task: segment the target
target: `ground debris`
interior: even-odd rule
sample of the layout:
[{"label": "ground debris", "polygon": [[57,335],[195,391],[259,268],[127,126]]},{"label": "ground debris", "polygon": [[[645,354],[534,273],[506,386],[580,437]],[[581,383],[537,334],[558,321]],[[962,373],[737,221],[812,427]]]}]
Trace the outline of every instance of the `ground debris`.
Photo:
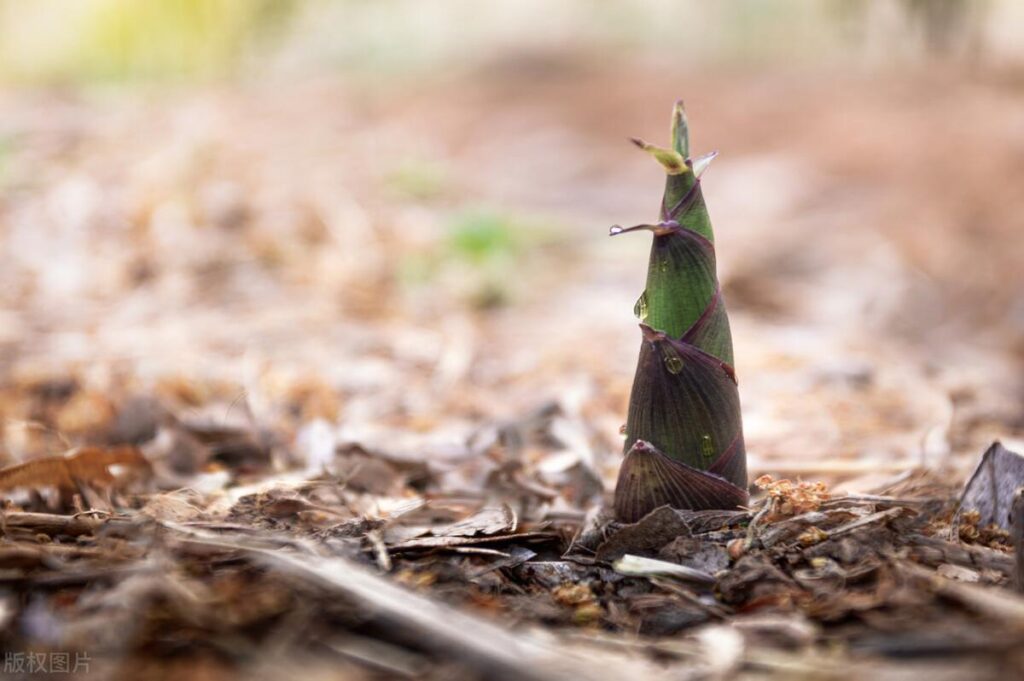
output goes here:
[{"label": "ground debris", "polygon": [[[948,486],[916,473],[912,483],[863,494],[833,493],[822,484],[760,478],[763,493],[748,510],[695,512],[661,507],[631,525],[616,522],[579,485],[578,465],[545,430],[558,423],[563,440],[579,439],[581,430],[559,410],[545,409],[526,426],[502,426],[489,444],[477,432],[442,465],[418,467],[412,454],[384,455],[381,444],[363,447],[351,442],[317,454],[318,470],[268,472],[286,436],[245,427],[187,427],[166,412],[153,440],[134,445],[86,448],[68,457],[41,458],[7,468],[12,489],[63,480],[36,474],[93,457],[105,466],[125,463],[134,484],[104,486],[113,469],[92,477],[79,473],[61,512],[38,494],[12,498],[0,517],[0,605],[8,622],[4,645],[88,651],[110,669],[122,669],[136,659],[169,660],[196,644],[217,654],[227,669],[249,664],[305,666],[324,657],[364,673],[409,678],[450,672],[461,678],[603,678],[629,675],[726,678],[751,672],[778,679],[813,668],[823,677],[864,674],[940,654],[958,662],[984,654],[1014,665],[1016,645],[1024,641],[1024,599],[1013,590],[1018,567],[1011,532],[982,525],[978,511],[953,512],[956,498]],[[203,451],[191,473],[168,473],[167,456],[184,432]],[[108,492],[109,501],[83,492],[86,487]]]}]

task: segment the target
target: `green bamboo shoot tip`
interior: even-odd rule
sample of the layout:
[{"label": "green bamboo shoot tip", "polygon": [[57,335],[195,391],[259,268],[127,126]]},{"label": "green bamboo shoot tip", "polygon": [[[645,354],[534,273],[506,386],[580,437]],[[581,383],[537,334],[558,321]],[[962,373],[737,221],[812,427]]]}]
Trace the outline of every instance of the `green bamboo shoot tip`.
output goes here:
[{"label": "green bamboo shoot tip", "polygon": [[673,149],[681,156],[685,159],[689,157],[689,141],[687,120],[684,105],[682,100],[677,100],[674,107],[672,120],[671,137]]}]

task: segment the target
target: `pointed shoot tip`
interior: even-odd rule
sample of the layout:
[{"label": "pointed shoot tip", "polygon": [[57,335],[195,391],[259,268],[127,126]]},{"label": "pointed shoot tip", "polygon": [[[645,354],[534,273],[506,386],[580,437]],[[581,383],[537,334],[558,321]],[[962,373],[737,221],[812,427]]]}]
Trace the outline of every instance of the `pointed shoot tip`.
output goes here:
[{"label": "pointed shoot tip", "polygon": [[673,110],[671,133],[672,145],[673,149],[684,158],[689,157],[689,149],[688,126],[683,100],[679,99],[675,103]]}]

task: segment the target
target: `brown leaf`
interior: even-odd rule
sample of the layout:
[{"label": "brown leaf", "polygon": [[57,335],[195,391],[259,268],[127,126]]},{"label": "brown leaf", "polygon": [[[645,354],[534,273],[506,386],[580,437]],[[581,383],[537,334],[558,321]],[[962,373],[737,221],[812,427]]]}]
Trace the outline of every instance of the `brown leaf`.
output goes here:
[{"label": "brown leaf", "polygon": [[130,467],[147,476],[151,473],[150,464],[137,448],[130,446],[110,447],[85,447],[73,450],[66,455],[37,459],[0,469],[0,490],[24,488],[55,487],[63,491],[74,491],[80,483],[98,488],[110,488],[118,481],[109,467],[114,465]]},{"label": "brown leaf", "polygon": [[434,536],[461,537],[468,537],[478,535],[492,535],[500,533],[515,532],[518,522],[515,514],[506,503],[501,506],[486,507],[474,514],[460,521],[444,527],[431,530]]},{"label": "brown leaf", "polygon": [[1010,513],[1015,491],[1024,486],[1024,457],[1003,447],[1000,442],[995,442],[986,451],[965,488],[960,504],[961,511],[957,518],[958,525],[963,519],[963,511],[978,511],[978,519],[974,524],[981,528],[994,524],[1004,529],[1009,529],[1011,522]]},{"label": "brown leaf", "polygon": [[597,548],[596,559],[604,561],[613,561],[628,553],[636,553],[655,552],[679,536],[688,537],[693,535],[690,524],[682,513],[668,506],[663,506],[649,513],[638,522],[626,526],[612,535]]}]

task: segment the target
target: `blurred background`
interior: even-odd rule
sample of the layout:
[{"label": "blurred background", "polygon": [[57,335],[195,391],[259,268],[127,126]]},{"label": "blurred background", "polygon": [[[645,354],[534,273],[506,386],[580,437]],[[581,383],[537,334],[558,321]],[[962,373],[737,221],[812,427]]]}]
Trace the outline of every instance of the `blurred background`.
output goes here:
[{"label": "blurred background", "polygon": [[664,145],[673,100],[686,100],[694,152],[721,151],[703,184],[718,238],[719,267],[732,317],[751,471],[839,479],[855,490],[919,464],[965,470],[994,436],[1010,441],[1024,434],[1024,42],[1024,5],[1010,0],[835,0],[800,4],[780,0],[611,2],[327,0],[0,0],[0,407],[4,463],[47,454],[107,431],[132,395],[155,399],[177,411],[254,418],[287,434],[285,446],[301,449],[303,428],[316,421],[343,437],[428,451],[465,438],[484,423],[518,418],[553,402],[585,424],[603,472],[612,479],[639,340],[632,306],[642,287],[649,243],[643,235],[607,239],[607,227],[655,219],[664,179],[660,168],[625,142],[632,134]]}]

